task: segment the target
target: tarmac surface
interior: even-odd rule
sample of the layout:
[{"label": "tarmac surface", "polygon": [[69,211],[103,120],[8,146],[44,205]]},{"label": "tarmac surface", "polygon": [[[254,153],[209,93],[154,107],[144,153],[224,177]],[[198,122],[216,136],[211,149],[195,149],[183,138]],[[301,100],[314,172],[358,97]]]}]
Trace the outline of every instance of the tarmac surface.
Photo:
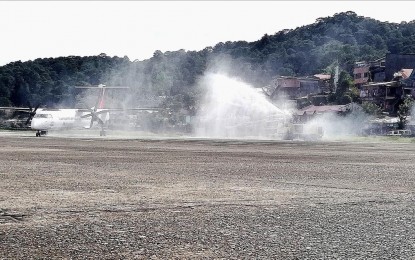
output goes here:
[{"label": "tarmac surface", "polygon": [[34,137],[25,135],[2,134],[0,138],[0,259],[253,259],[415,259],[415,144],[390,142],[304,142],[173,139],[156,140],[144,139]]}]

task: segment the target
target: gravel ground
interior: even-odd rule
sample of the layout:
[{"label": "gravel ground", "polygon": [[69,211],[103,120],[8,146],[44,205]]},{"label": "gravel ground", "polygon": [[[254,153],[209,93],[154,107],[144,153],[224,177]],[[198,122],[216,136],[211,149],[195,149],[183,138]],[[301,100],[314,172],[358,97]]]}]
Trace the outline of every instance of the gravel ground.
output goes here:
[{"label": "gravel ground", "polygon": [[213,140],[157,140],[85,138],[61,138],[51,137],[39,138],[9,135],[0,137],[0,259],[180,259],[184,258],[267,259],[415,259],[415,145],[410,143],[306,142],[227,141]]}]

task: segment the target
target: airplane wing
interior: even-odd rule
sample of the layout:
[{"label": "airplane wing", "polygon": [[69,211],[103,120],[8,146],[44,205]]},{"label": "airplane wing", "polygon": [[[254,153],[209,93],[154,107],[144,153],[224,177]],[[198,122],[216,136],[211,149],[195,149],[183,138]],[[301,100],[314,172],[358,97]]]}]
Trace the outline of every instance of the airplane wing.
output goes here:
[{"label": "airplane wing", "polygon": [[116,110],[114,111],[133,111],[148,110],[153,110],[155,111],[162,110],[162,108],[158,108],[150,107],[148,108],[128,108]]},{"label": "airplane wing", "polygon": [[110,89],[129,89],[129,87],[125,86],[110,86],[106,87],[94,86],[75,86],[75,88],[80,89],[97,89],[101,88]]},{"label": "airplane wing", "polygon": [[107,86],[103,84],[98,84],[100,85],[83,86],[75,86],[75,88],[80,89],[103,89],[101,88],[108,89],[128,89],[131,87],[125,86]]},{"label": "airplane wing", "polygon": [[[116,111],[114,112],[121,111],[146,111],[144,110],[157,111],[162,110],[162,108],[158,108],[150,107],[148,108],[113,108],[103,109],[99,109],[99,113],[102,113]],[[91,109],[77,109],[78,112],[91,112]]]},{"label": "airplane wing", "polygon": [[30,112],[31,110],[30,108],[22,107],[0,107],[0,110],[12,110],[17,111]]},{"label": "airplane wing", "polygon": [[30,113],[34,113],[33,115],[35,114],[37,109],[40,107],[40,103],[35,106],[35,108],[32,107],[32,106],[29,101],[28,103],[28,107],[0,107],[0,110],[7,110],[18,111]]}]

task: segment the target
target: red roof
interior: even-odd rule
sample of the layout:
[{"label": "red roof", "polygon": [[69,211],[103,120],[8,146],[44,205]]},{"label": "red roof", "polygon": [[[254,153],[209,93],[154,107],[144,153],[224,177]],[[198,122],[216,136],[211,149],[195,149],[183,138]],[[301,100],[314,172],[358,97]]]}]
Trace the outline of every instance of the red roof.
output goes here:
[{"label": "red roof", "polygon": [[412,73],[413,69],[405,69],[405,68],[401,70],[402,75],[403,79],[405,79],[409,77]]},{"label": "red roof", "polygon": [[331,76],[330,74],[315,74],[314,77],[316,77],[321,80],[328,80],[332,77]]}]

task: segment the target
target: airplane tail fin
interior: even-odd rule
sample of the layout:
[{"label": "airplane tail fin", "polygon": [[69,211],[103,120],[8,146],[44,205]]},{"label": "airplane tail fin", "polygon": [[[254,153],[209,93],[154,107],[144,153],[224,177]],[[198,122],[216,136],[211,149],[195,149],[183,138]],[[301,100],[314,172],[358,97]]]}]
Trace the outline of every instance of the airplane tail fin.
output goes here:
[{"label": "airplane tail fin", "polygon": [[99,89],[100,91],[97,101],[95,105],[95,109],[104,109],[105,103],[105,97],[106,89],[129,89],[129,87],[123,86],[108,86],[101,84],[100,84],[96,86],[77,86],[74,88],[83,89]]},{"label": "airplane tail fin", "polygon": [[98,109],[102,109],[104,108],[105,100],[105,88],[101,88],[101,91],[98,98],[96,108]]}]

